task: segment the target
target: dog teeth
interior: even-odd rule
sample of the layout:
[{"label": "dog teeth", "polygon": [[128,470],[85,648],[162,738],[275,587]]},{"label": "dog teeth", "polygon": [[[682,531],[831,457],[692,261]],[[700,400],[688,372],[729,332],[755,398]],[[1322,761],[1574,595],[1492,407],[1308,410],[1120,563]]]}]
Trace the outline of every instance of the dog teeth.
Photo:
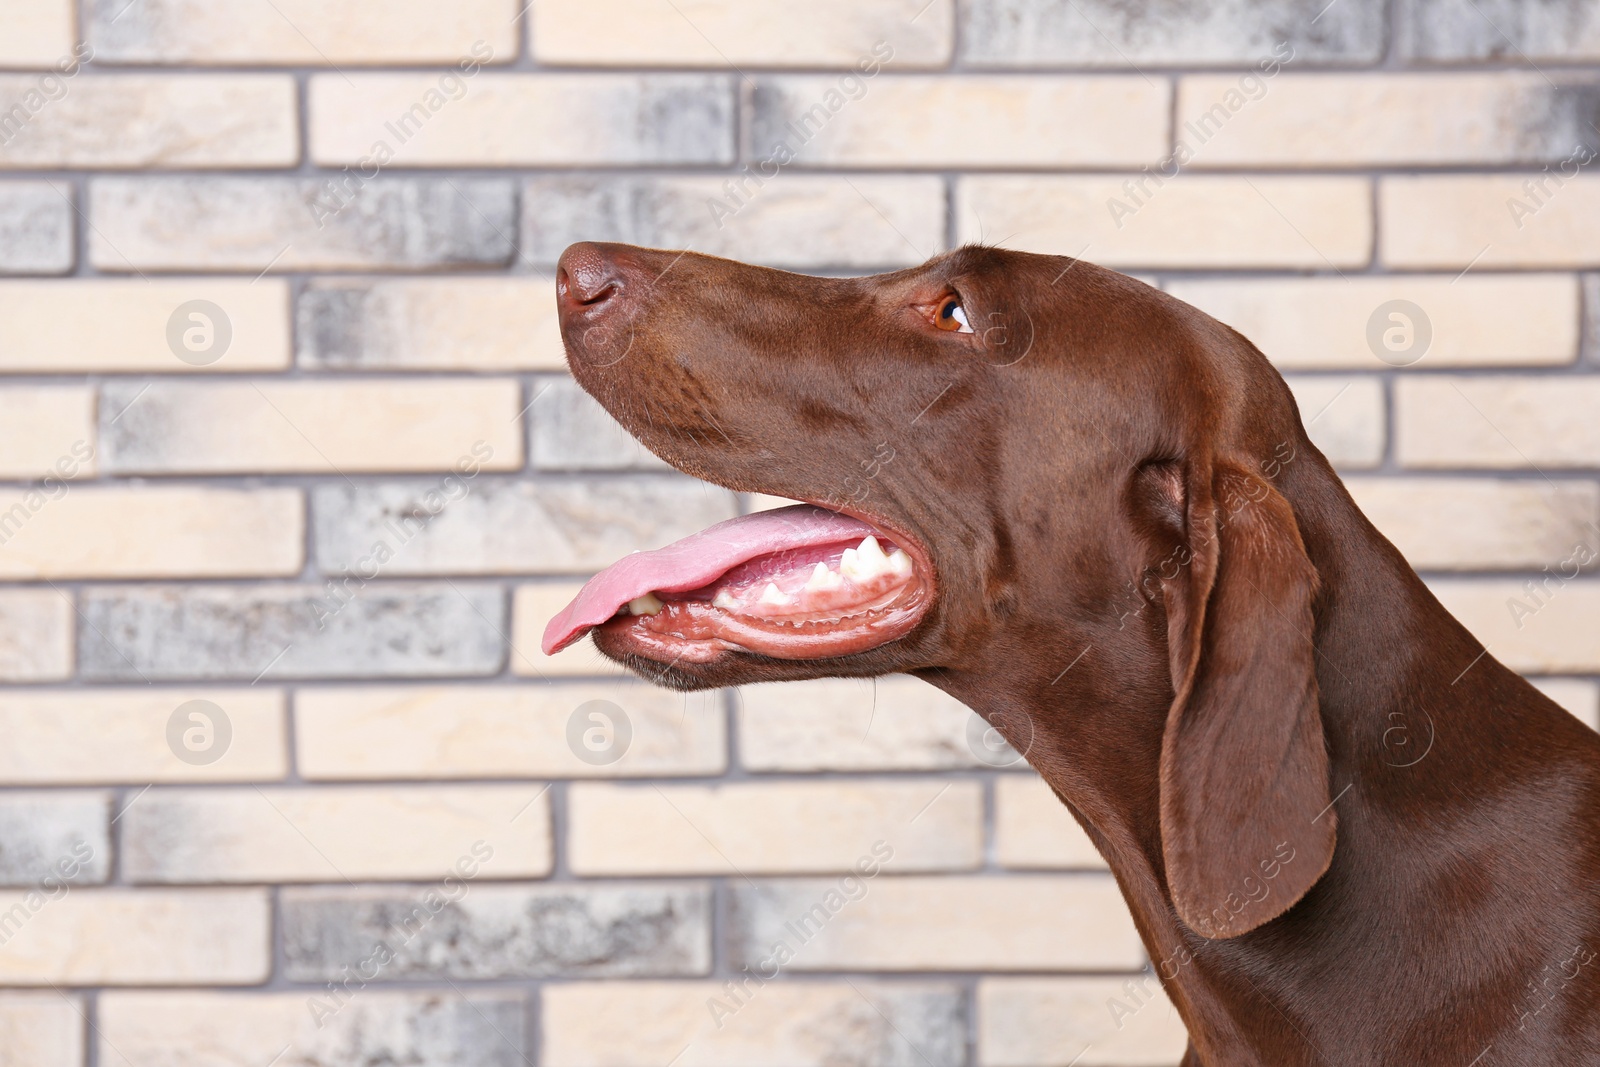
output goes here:
[{"label": "dog teeth", "polygon": [[865,582],[890,573],[901,578],[911,574],[911,564],[908,556],[898,548],[886,555],[876,538],[869,535],[855,548],[845,550],[840,559],[840,574],[854,582]]},{"label": "dog teeth", "polygon": [[727,611],[733,611],[739,608],[740,602],[729,593],[725,588],[717,592],[712,602],[714,607]]},{"label": "dog teeth", "polygon": [[804,587],[805,592],[823,592],[838,589],[843,585],[843,577],[829,569],[825,564],[819,562],[815,566]]},{"label": "dog teeth", "polygon": [[792,598],[783,592],[774,583],[769,582],[759,599],[759,603],[776,606],[783,606],[792,603]]},{"label": "dog teeth", "polygon": [[652,593],[647,593],[642,596],[629,601],[627,605],[628,614],[635,616],[654,615],[663,610],[663,603]]}]

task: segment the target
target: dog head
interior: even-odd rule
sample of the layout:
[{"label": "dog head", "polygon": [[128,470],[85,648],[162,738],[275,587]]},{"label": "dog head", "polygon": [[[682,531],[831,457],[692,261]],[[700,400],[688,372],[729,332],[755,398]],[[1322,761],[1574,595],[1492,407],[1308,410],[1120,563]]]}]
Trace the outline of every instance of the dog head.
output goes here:
[{"label": "dog head", "polygon": [[[809,505],[735,519],[659,552],[635,554],[596,578],[546,632],[547,650],[591,632],[599,649],[659,683],[690,688],[828,676],[906,672],[991,677],[1016,693],[1065,683],[1081,705],[1159,708],[1144,725],[1158,752],[1162,848],[1175,907],[1202,934],[1231,937],[1282,913],[1326,868],[1334,843],[1312,649],[1317,579],[1281,484],[1296,463],[1327,467],[1306,439],[1287,388],[1263,357],[1233,331],[1137,280],[1076,260],[966,247],[909,270],[862,278],[812,278],[690,253],[584,243],[566,250],[556,278],[563,334],[573,374],[636,438],[680,470],[732,489],[804,500]],[[1253,889],[1275,857],[1276,892],[1258,901]],[[1283,866],[1283,846],[1312,858]]]}]

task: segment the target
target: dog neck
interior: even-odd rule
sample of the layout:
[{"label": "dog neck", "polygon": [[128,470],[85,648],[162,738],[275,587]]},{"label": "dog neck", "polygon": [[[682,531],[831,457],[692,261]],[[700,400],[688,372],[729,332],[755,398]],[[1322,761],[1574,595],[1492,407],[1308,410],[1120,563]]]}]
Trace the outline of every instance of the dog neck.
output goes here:
[{"label": "dog neck", "polygon": [[[1357,1047],[1382,1031],[1382,1015],[1418,1011],[1418,1005],[1378,1000],[1351,1031],[1319,1032],[1292,1007],[1351,986],[1331,987],[1325,970],[1327,945],[1344,937],[1371,943],[1375,913],[1400,943],[1416,943],[1419,931],[1441,929],[1438,886],[1462,856],[1440,856],[1440,824],[1466,818],[1488,795],[1533,808],[1552,800],[1506,765],[1505,752],[1520,751],[1549,762],[1593,743],[1582,726],[1494,660],[1436,600],[1399,554],[1361,514],[1320,456],[1279,485],[1294,508],[1309,557],[1322,578],[1315,637],[1321,718],[1330,758],[1330,809],[1339,824],[1333,866],[1302,900],[1282,916],[1240,937],[1209,941],[1179,920],[1164,878],[1159,789],[1163,728],[1173,699],[1159,626],[1148,626],[1145,656],[1063,648],[1071,668],[1030,677],[1011,672],[1017,658],[995,658],[1009,667],[1007,673],[931,672],[924,676],[986,717],[1012,740],[1078,818],[1110,865],[1161,981],[1188,1025],[1199,1063],[1272,1066],[1363,1061]],[[1456,847],[1515,850],[1531,847],[1513,829],[1540,821],[1532,812],[1495,830],[1479,826]],[[1370,972],[1373,992],[1394,985],[1393,961],[1376,949],[1349,967]],[[1479,1033],[1456,1034],[1469,1062],[1505,1020],[1493,1019]],[[1578,819],[1585,817],[1582,800],[1566,798]],[[1548,847],[1561,851],[1560,835],[1552,828]]]}]

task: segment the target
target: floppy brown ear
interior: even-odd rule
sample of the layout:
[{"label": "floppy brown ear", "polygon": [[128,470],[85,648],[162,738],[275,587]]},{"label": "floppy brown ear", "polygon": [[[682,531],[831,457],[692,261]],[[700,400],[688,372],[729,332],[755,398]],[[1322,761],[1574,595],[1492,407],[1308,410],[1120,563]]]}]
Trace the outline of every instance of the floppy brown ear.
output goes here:
[{"label": "floppy brown ear", "polygon": [[1188,477],[1186,511],[1188,563],[1165,585],[1169,649],[1176,697],[1167,717],[1162,747],[1160,782],[1161,831],[1168,884],[1178,914],[1191,928],[1210,938],[1232,938],[1272,920],[1298,901],[1330,866],[1335,842],[1335,813],[1330,806],[1329,765],[1320,719],[1314,658],[1312,605],[1317,580],[1289,504],[1265,478],[1225,463]]}]

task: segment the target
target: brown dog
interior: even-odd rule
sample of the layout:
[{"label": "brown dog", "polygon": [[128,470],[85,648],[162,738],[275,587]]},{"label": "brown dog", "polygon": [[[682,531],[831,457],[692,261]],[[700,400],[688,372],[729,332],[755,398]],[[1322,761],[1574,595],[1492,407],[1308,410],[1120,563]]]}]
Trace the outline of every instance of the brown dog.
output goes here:
[{"label": "brown dog", "polygon": [[1139,281],[1078,261],[967,247],[915,269],[867,278],[817,279],[691,254],[581,243],[562,255],[557,292],[569,361],[578,381],[646,445],[681,470],[727,487],[823,504],[734,520],[657,553],[635,554],[596,578],[546,632],[547,650],[592,631],[598,648],[655,681],[683,689],[842,675],[915,674],[962,700],[999,728],[1051,784],[1106,856],[1192,1043],[1184,1064],[1218,1067],[1600,1064],[1600,738],[1496,661],[1441,607],[1394,548],[1365,520],[1303,428],[1286,384],[1248,340]]}]

